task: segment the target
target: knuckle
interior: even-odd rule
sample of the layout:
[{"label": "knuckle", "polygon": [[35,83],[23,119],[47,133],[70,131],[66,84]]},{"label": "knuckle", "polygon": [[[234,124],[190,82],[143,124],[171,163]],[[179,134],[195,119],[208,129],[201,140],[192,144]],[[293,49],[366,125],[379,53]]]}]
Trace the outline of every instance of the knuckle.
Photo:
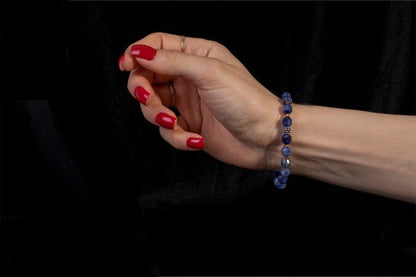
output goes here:
[{"label": "knuckle", "polygon": [[212,41],[212,48],[225,51],[228,51],[228,49],[222,44],[216,41]]},{"label": "knuckle", "polygon": [[148,39],[162,38],[165,34],[166,33],[160,32],[154,32],[149,34],[145,37]]},{"label": "knuckle", "polygon": [[208,59],[206,73],[210,75],[211,77],[216,78],[220,78],[224,73],[226,69],[224,63],[216,59]]},{"label": "knuckle", "polygon": [[196,44],[196,45],[200,45],[202,47],[199,47],[194,50],[197,55],[206,57],[211,56],[209,55],[213,53],[224,52],[229,52],[229,50],[222,44],[216,41],[199,38],[195,40]]},{"label": "knuckle", "polygon": [[140,105],[141,111],[143,116],[148,122],[153,124],[156,125],[154,122],[148,107],[144,106],[145,105]]},{"label": "knuckle", "polygon": [[177,63],[175,62],[180,62],[181,58],[181,52],[175,51],[166,51],[166,52],[168,55],[169,60],[172,62]]},{"label": "knuckle", "polygon": [[176,131],[174,130],[168,130],[162,127],[160,127],[159,130],[159,132],[162,138],[174,148],[179,150],[183,150],[183,146],[179,139],[175,134]]},{"label": "knuckle", "polygon": [[127,89],[132,92],[132,91],[135,87],[136,82],[135,81],[135,77],[133,72],[131,71],[128,78],[127,83]]},{"label": "knuckle", "polygon": [[165,56],[167,63],[174,65],[176,66],[166,66],[164,70],[166,70],[166,72],[164,73],[168,74],[175,75],[176,68],[180,67],[182,65],[183,61],[182,57],[182,53],[177,51],[173,51],[167,50],[168,51],[164,51],[160,54],[165,55]]}]

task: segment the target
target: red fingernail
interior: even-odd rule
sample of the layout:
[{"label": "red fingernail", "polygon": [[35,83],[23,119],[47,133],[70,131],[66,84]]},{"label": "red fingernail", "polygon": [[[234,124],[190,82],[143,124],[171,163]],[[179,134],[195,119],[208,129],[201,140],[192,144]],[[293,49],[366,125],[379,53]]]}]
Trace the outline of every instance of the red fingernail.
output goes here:
[{"label": "red fingernail", "polygon": [[191,137],[187,139],[186,143],[188,147],[195,149],[204,149],[205,145],[204,143],[204,139],[203,138]]},{"label": "red fingernail", "polygon": [[133,45],[131,48],[131,55],[138,58],[142,58],[148,60],[152,60],[156,54],[156,50],[146,45]]},{"label": "red fingernail", "polygon": [[124,71],[125,70],[123,66],[122,65],[123,62],[125,57],[125,54],[122,54],[119,59],[118,62],[119,67],[120,71]]},{"label": "red fingernail", "polygon": [[143,88],[144,87],[139,86],[135,88],[134,93],[135,98],[141,103],[145,105],[147,105],[147,98],[149,97],[150,93]]},{"label": "red fingernail", "polygon": [[175,124],[176,118],[166,113],[162,112],[158,114],[157,115],[155,119],[158,124],[165,128],[172,129],[173,129]]}]

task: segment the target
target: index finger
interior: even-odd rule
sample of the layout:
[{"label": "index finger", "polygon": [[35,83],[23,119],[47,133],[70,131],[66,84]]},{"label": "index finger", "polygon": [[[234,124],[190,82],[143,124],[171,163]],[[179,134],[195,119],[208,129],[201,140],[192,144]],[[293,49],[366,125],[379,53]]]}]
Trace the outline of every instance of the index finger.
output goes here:
[{"label": "index finger", "polygon": [[133,45],[142,44],[149,46],[155,49],[172,50],[183,52],[199,56],[210,57],[214,57],[231,64],[237,65],[241,65],[239,61],[231,53],[228,49],[221,44],[216,42],[200,38],[196,38],[160,32],[150,34],[143,38],[131,44],[125,51],[119,61],[120,69],[130,71],[140,65],[131,54],[131,48]]},{"label": "index finger", "polygon": [[162,49],[171,50],[184,51],[185,49],[184,42],[182,42],[183,36],[176,35],[165,33],[159,32],[150,34],[143,38],[131,44],[125,51],[121,58],[120,57],[119,65],[123,70],[130,71],[135,68],[139,65],[131,54],[131,48],[133,45],[142,44],[147,45],[155,49]]}]

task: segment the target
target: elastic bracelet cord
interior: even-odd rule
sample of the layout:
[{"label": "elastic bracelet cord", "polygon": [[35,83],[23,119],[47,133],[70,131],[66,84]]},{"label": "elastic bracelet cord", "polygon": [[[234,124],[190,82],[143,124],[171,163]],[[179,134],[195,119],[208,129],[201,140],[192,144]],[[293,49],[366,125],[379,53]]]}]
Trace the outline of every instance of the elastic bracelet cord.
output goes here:
[{"label": "elastic bracelet cord", "polygon": [[291,151],[289,145],[292,139],[291,132],[292,120],[290,116],[293,110],[291,104],[293,103],[292,98],[290,93],[284,92],[281,97],[283,104],[283,117],[282,121],[283,127],[283,133],[281,138],[283,145],[281,152],[283,156],[281,160],[281,168],[280,172],[275,172],[273,177],[274,185],[279,189],[285,189],[290,174],[291,162],[289,158]]}]

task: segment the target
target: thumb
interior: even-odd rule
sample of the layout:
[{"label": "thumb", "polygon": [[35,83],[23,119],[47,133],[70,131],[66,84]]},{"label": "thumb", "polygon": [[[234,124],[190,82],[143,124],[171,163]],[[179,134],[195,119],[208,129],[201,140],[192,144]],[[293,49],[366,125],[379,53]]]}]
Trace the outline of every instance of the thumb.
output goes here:
[{"label": "thumb", "polygon": [[218,74],[218,66],[220,66],[221,62],[220,60],[214,58],[194,55],[178,51],[172,50],[155,49],[146,45],[133,45],[131,48],[131,54],[141,66],[157,74],[175,76],[180,76],[198,83],[205,80],[216,78],[215,74]]}]

